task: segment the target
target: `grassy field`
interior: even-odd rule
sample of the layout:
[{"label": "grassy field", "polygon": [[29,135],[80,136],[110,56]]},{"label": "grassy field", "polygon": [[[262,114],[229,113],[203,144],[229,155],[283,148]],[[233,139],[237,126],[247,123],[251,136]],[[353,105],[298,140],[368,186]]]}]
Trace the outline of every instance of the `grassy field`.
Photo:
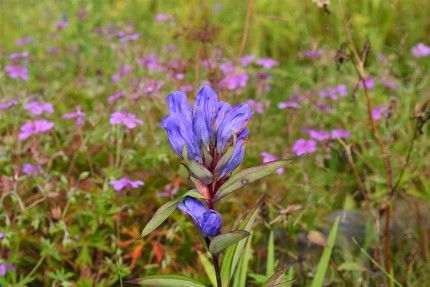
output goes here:
[{"label": "grassy field", "polygon": [[[140,238],[142,230],[160,206],[193,188],[195,181],[172,148],[160,121],[169,113],[166,96],[174,91],[185,91],[191,104],[201,85],[211,85],[221,100],[233,104],[246,103],[253,112],[248,124],[245,157],[235,172],[279,159],[295,159],[282,169],[231,194],[215,205],[223,220],[222,234],[238,228],[246,213],[262,198],[254,225],[243,252],[229,286],[430,286],[430,138],[430,22],[430,1],[338,0],[323,6],[326,1],[262,0],[235,1],[75,0],[0,0],[0,286],[130,286],[147,283],[138,279],[151,275],[172,274],[187,275],[203,285],[146,285],[151,286],[216,286],[212,257],[200,240],[192,220],[177,210],[162,225],[144,238]],[[235,134],[228,144],[237,144]]]}]

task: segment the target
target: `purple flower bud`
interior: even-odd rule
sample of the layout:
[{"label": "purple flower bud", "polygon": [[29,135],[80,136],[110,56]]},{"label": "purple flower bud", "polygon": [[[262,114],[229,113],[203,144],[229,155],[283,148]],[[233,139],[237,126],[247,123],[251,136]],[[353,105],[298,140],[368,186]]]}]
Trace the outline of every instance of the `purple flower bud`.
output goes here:
[{"label": "purple flower bud", "polygon": [[311,138],[312,138],[320,142],[325,141],[330,139],[330,134],[328,131],[322,130],[318,130],[310,129],[308,132]]},{"label": "purple flower bud", "polygon": [[255,56],[253,55],[247,55],[243,56],[240,60],[240,65],[244,67],[246,67],[251,64],[255,60]]},{"label": "purple flower bud", "polygon": [[249,78],[247,74],[245,73],[233,73],[228,75],[219,82],[219,87],[226,90],[237,90],[246,86]]},{"label": "purple flower bud", "polygon": [[68,120],[75,119],[76,121],[76,126],[82,126],[83,122],[84,124],[86,114],[83,112],[82,112],[80,107],[78,106],[74,112],[67,113],[63,115],[63,118]]},{"label": "purple flower bud", "polygon": [[333,129],[331,132],[331,139],[345,138],[344,139],[351,137],[350,136],[350,132],[346,130],[342,129]]},{"label": "purple flower bud", "polygon": [[5,110],[10,108],[16,106],[17,102],[16,100],[7,100],[9,101],[1,102],[0,105],[0,110]]},{"label": "purple flower bud", "polygon": [[35,165],[27,163],[22,166],[21,171],[25,174],[29,176],[34,177],[38,175],[40,173],[41,169],[40,165]]},{"label": "purple flower bud", "polygon": [[278,103],[278,108],[281,109],[299,109],[300,107],[300,105],[294,102],[282,102]]},{"label": "purple flower bud", "polygon": [[33,38],[31,37],[24,37],[22,38],[17,40],[15,44],[18,46],[21,46],[26,45],[32,42],[33,40]]},{"label": "purple flower bud", "polygon": [[219,234],[221,230],[222,226],[222,219],[220,214],[214,210],[209,209],[205,207],[203,203],[199,200],[195,198],[187,196],[183,201],[177,204],[178,209],[185,213],[189,214],[191,216],[194,223],[204,235],[209,237],[213,237]]},{"label": "purple flower bud", "polygon": [[372,117],[375,121],[379,120],[383,117],[387,117],[388,115],[388,106],[387,104],[383,104],[383,105],[378,106],[373,109],[372,110]]},{"label": "purple flower bud", "polygon": [[324,51],[323,49],[320,49],[316,50],[305,50],[303,53],[304,57],[305,57],[309,59],[315,59],[321,57]]}]

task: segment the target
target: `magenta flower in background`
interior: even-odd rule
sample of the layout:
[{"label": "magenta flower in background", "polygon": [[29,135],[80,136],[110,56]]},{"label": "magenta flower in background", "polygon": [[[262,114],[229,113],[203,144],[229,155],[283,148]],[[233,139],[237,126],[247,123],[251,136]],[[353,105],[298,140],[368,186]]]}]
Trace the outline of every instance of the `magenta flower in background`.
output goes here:
[{"label": "magenta flower in background", "polygon": [[415,57],[419,58],[424,57],[426,57],[430,55],[430,47],[426,45],[423,43],[419,43],[411,49],[411,54]]},{"label": "magenta flower in background", "polygon": [[5,110],[17,105],[17,101],[15,100],[10,100],[2,102],[0,104],[0,110]]},{"label": "magenta flower in background", "polygon": [[299,109],[300,107],[300,105],[298,103],[294,102],[279,102],[278,104],[278,108],[281,109]]},{"label": "magenta flower in background", "polygon": [[318,103],[315,103],[315,107],[324,112],[332,112],[332,108],[328,105],[324,103],[320,102],[316,102]]},{"label": "magenta flower in background", "polygon": [[67,21],[61,21],[59,22],[58,22],[54,24],[54,28],[57,30],[63,30],[69,27],[69,22]]},{"label": "magenta flower in background", "polygon": [[190,84],[185,83],[187,84],[183,84],[179,87],[179,91],[181,91],[187,93],[192,91],[194,87],[192,86],[194,85]]},{"label": "magenta flower in background", "polygon": [[314,140],[298,139],[294,144],[292,148],[292,151],[298,156],[300,156],[315,152],[317,149],[316,143]]},{"label": "magenta flower in background", "polygon": [[141,34],[139,33],[132,33],[128,34],[125,34],[119,37],[120,42],[126,43],[127,42],[137,41],[140,37]]},{"label": "magenta flower in background", "polygon": [[255,56],[251,54],[247,55],[246,55],[242,57],[241,58],[239,62],[241,66],[246,67],[255,61]]},{"label": "magenta flower in background", "polygon": [[41,169],[40,165],[27,163],[23,165],[21,169],[21,172],[28,176],[34,177],[38,175],[40,173]]},{"label": "magenta flower in background", "polygon": [[307,131],[310,137],[320,142],[329,140],[330,138],[330,134],[328,131],[324,130],[319,130],[311,129]]},{"label": "magenta flower in background", "polygon": [[375,82],[374,77],[368,77],[368,78],[364,80],[364,84],[361,80],[360,83],[360,87],[362,88],[366,87],[365,88],[369,90],[374,88],[375,84]]},{"label": "magenta flower in background", "polygon": [[397,82],[392,78],[389,76],[385,75],[381,77],[380,82],[383,86],[385,88],[389,90],[397,90],[400,86],[398,82]]},{"label": "magenta flower in background", "polygon": [[315,59],[321,57],[324,51],[323,49],[320,49],[316,50],[305,50],[303,53],[304,57],[305,57],[309,59]]},{"label": "magenta flower in background", "polygon": [[252,99],[250,99],[247,101],[247,105],[255,112],[261,114],[264,112],[264,104],[263,102],[259,102]]},{"label": "magenta flower in background", "polygon": [[22,38],[17,40],[15,44],[18,46],[22,46],[30,43],[34,40],[33,39],[32,37],[24,37]]},{"label": "magenta flower in background", "polygon": [[160,71],[162,70],[162,66],[160,62],[159,58],[156,53],[152,53],[150,54],[145,56],[137,60],[138,64],[146,68],[148,71],[153,72]]},{"label": "magenta flower in background", "polygon": [[331,132],[331,139],[337,139],[341,138],[346,139],[350,137],[350,132],[344,129],[333,129]]},{"label": "magenta flower in background", "polygon": [[135,128],[138,125],[143,125],[143,121],[137,118],[134,114],[123,112],[114,112],[110,117],[110,124],[113,125],[124,124],[127,128],[131,129]]},{"label": "magenta flower in background", "polygon": [[234,72],[234,66],[232,62],[231,61],[227,61],[227,62],[221,64],[220,66],[220,70],[225,74],[230,74]]},{"label": "magenta flower in background", "polygon": [[[279,159],[279,158],[274,155],[267,152],[262,152],[261,154],[263,163],[267,163],[275,161]],[[277,168],[277,173],[280,175],[284,173],[284,168],[282,167],[278,169]]]},{"label": "magenta flower in background", "polygon": [[335,100],[339,97],[337,96],[343,97],[347,95],[347,89],[345,85],[341,84],[341,85],[334,87],[330,87],[322,90],[318,92],[318,95],[323,98],[328,98],[332,100]]},{"label": "magenta flower in background", "polygon": [[259,58],[261,59],[257,59],[255,62],[257,65],[261,66],[266,69],[270,69],[278,65],[279,63],[279,62],[271,58]]},{"label": "magenta flower in background", "polygon": [[63,115],[63,118],[69,120],[73,119],[76,120],[76,126],[82,126],[83,122],[84,124],[86,114],[83,112],[82,112],[80,107],[78,106],[75,110],[74,112],[67,113]]},{"label": "magenta flower in background", "polygon": [[0,239],[3,239],[5,235],[4,232],[0,232]]},{"label": "magenta flower in background", "polygon": [[335,88],[336,90],[337,95],[342,96],[340,97],[347,96],[348,93],[347,88],[344,84],[341,84],[339,85]]},{"label": "magenta flower in background", "polygon": [[111,79],[114,84],[118,82],[123,76],[131,72],[132,71],[132,67],[130,65],[124,64],[112,75]]},{"label": "magenta flower in background", "polygon": [[383,104],[383,105],[378,106],[372,109],[372,117],[375,121],[379,120],[383,117],[387,117],[388,115],[388,106],[387,104]]},{"label": "magenta flower in background", "polygon": [[122,91],[118,91],[112,95],[108,97],[108,102],[111,104],[119,99],[123,98],[125,95],[126,94]]},{"label": "magenta flower in background", "polygon": [[245,73],[234,73],[236,74],[232,74],[228,75],[219,82],[219,86],[221,89],[232,90],[236,90],[242,88],[246,86],[249,79],[248,75]]},{"label": "magenta flower in background", "polygon": [[162,22],[173,21],[174,19],[175,18],[171,15],[166,14],[162,13],[160,13],[156,15],[155,20],[158,22]]},{"label": "magenta flower in background", "polygon": [[53,104],[40,102],[36,100],[34,100],[24,105],[24,109],[30,111],[34,115],[40,115],[44,113],[50,114],[53,113],[54,109],[52,105]]},{"label": "magenta flower in background", "polygon": [[31,136],[31,135],[36,134],[45,133],[49,131],[54,127],[54,123],[50,121],[44,120],[34,120],[36,121],[28,122],[26,123],[21,126],[20,131],[18,138],[20,140],[24,140]]},{"label": "magenta flower in background", "polygon": [[12,61],[16,61],[21,59],[28,58],[29,54],[29,52],[25,51],[21,52],[15,52],[11,54],[10,53],[10,58]]},{"label": "magenta flower in background", "polygon": [[28,80],[29,77],[28,70],[26,67],[19,65],[10,65],[5,67],[5,71],[8,73],[11,78],[16,79]]},{"label": "magenta flower in background", "polygon": [[111,180],[110,183],[113,188],[116,192],[119,192],[126,188],[134,189],[144,185],[144,182],[140,180],[133,181],[131,180],[127,177],[124,177],[117,180]]}]

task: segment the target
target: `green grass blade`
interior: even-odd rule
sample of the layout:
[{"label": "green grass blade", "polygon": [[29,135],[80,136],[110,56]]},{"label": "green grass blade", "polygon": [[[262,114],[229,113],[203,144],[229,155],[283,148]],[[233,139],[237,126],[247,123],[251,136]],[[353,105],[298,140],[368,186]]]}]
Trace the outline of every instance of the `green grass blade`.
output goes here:
[{"label": "green grass blade", "polygon": [[274,235],[273,229],[271,229],[269,235],[267,252],[266,271],[266,276],[269,277],[273,275],[274,274],[275,264]]},{"label": "green grass blade", "polygon": [[216,287],[216,276],[215,271],[213,265],[205,254],[201,252],[198,252],[198,256],[201,263],[210,282],[211,282],[212,286]]},{"label": "green grass blade", "polygon": [[311,285],[311,287],[319,287],[323,286],[324,279],[327,271],[329,262],[332,252],[337,235],[340,219],[340,217],[337,217],[329,234],[327,245],[324,249],[323,253],[318,264],[316,273]]}]

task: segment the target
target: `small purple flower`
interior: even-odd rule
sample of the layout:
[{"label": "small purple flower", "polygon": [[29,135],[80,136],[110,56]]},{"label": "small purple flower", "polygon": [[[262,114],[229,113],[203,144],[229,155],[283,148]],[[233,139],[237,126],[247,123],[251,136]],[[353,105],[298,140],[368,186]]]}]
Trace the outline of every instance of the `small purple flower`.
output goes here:
[{"label": "small purple flower", "polygon": [[255,112],[259,114],[262,114],[264,112],[265,106],[263,102],[259,102],[252,99],[250,99],[247,101],[247,105]]},{"label": "small purple flower", "polygon": [[13,61],[16,61],[21,59],[28,58],[29,54],[27,51],[22,51],[24,52],[15,52],[10,55],[10,59]]},{"label": "small purple flower", "polygon": [[140,180],[133,181],[131,180],[127,177],[124,177],[117,180],[111,180],[110,183],[116,192],[119,192],[126,188],[134,189],[144,185],[144,182]]},{"label": "small purple flower", "polygon": [[219,82],[219,85],[221,89],[230,90],[236,90],[242,88],[246,86],[249,78],[247,74],[245,73],[235,73],[228,75]]},{"label": "small purple flower", "polygon": [[385,75],[381,77],[380,82],[383,86],[385,88],[389,90],[397,90],[399,87],[400,86],[399,83],[392,78],[386,75]]},{"label": "small purple flower", "polygon": [[130,65],[124,64],[112,75],[111,79],[113,84],[114,84],[121,80],[121,78],[132,71],[132,67]]},{"label": "small purple flower", "polygon": [[55,29],[61,31],[59,30],[63,30],[69,27],[69,22],[67,21],[62,21],[55,23],[54,26]]},{"label": "small purple flower", "polygon": [[299,109],[300,107],[300,105],[295,102],[279,102],[278,104],[278,108],[281,109]]},{"label": "small purple flower", "polygon": [[350,132],[346,130],[342,129],[333,129],[331,132],[331,139],[337,139],[342,138],[346,139],[350,137]]},{"label": "small purple flower", "polygon": [[[267,163],[279,160],[279,158],[274,155],[267,152],[262,152],[261,154],[263,163]],[[282,167],[278,169],[277,168],[277,173],[280,175],[284,173],[284,168]]]},{"label": "small purple flower", "polygon": [[135,128],[138,125],[143,125],[143,121],[137,118],[134,114],[123,112],[114,112],[110,117],[110,124],[113,125],[124,124],[127,128],[131,129]]},{"label": "small purple flower", "polygon": [[29,77],[28,70],[26,67],[19,65],[10,65],[5,67],[5,71],[8,73],[11,78],[16,79],[28,80]]},{"label": "small purple flower", "polygon": [[330,138],[330,134],[328,131],[322,130],[318,130],[310,129],[308,132],[311,138],[312,138],[320,142],[329,140]]},{"label": "small purple flower", "polygon": [[239,60],[241,66],[243,67],[247,67],[248,66],[255,61],[255,56],[251,54],[247,55],[246,55],[242,57],[241,56],[240,62]]},{"label": "small purple flower", "polygon": [[255,61],[255,65],[256,64],[260,66],[261,66],[266,69],[270,69],[280,64],[279,63],[279,62],[271,58],[260,58]]},{"label": "small purple flower", "polygon": [[40,165],[27,163],[22,166],[21,170],[25,175],[33,177],[37,176],[40,173],[41,169]]},{"label": "small purple flower", "polygon": [[121,91],[118,91],[112,95],[108,97],[108,102],[111,104],[116,101],[124,97],[125,96],[125,92]]},{"label": "small purple flower", "polygon": [[304,57],[305,57],[309,59],[315,59],[321,57],[324,51],[323,49],[320,49],[316,50],[305,50],[303,53]]},{"label": "small purple flower", "polygon": [[342,84],[338,85],[335,89],[336,89],[337,96],[338,95],[342,97],[347,96],[348,93],[347,88],[344,84]]},{"label": "small purple flower", "polygon": [[315,107],[322,111],[327,112],[332,112],[332,108],[328,105],[324,103],[320,102],[316,102],[318,103],[315,103]]},{"label": "small purple flower", "polygon": [[166,14],[162,13],[160,13],[156,15],[155,20],[158,22],[162,22],[173,21],[174,19],[175,18],[171,15]]},{"label": "small purple flower", "polygon": [[430,54],[430,47],[426,45],[423,43],[419,43],[411,49],[411,52],[413,56],[418,58],[425,57],[429,56]]},{"label": "small purple flower", "polygon": [[34,120],[36,121],[28,122],[26,123],[21,126],[20,131],[18,138],[20,140],[24,140],[31,136],[31,135],[36,134],[45,133],[49,131],[54,127],[54,123],[50,121],[44,120]]},{"label": "small purple flower", "polygon": [[82,112],[80,107],[78,105],[75,110],[74,112],[67,113],[63,115],[63,118],[68,120],[75,119],[76,121],[76,126],[82,126],[83,122],[84,124],[86,114],[83,112]]},{"label": "small purple flower", "polygon": [[40,115],[44,113],[50,114],[53,113],[54,110],[52,105],[53,104],[40,102],[36,100],[34,100],[24,105],[24,109],[30,111],[34,115]]},{"label": "small purple flower", "polygon": [[314,140],[298,139],[294,144],[292,150],[297,156],[300,156],[315,152],[317,150],[316,143]]},{"label": "small purple flower", "polygon": [[1,102],[0,105],[0,110],[4,110],[8,109],[17,105],[17,101],[15,100],[7,100],[9,101]]},{"label": "small purple flower", "polygon": [[8,265],[5,263],[0,263],[0,277],[1,277],[5,276],[8,270]]},{"label": "small purple flower", "polygon": [[376,121],[379,120],[383,117],[387,117],[388,115],[388,106],[387,104],[383,104],[383,105],[378,106],[372,109],[372,119]]},{"label": "small purple flower", "polygon": [[18,46],[21,46],[26,45],[32,42],[33,40],[33,38],[31,37],[24,37],[22,38],[17,40],[15,44]]},{"label": "small purple flower", "polygon": [[364,80],[364,84],[361,80],[360,83],[360,87],[362,88],[366,87],[365,88],[369,90],[374,88],[375,84],[375,82],[374,77],[368,77],[368,78]]},{"label": "small purple flower", "polygon": [[120,41],[124,43],[128,42],[137,41],[140,37],[140,33],[130,33],[132,34],[127,34],[123,35],[120,37]]},{"label": "small purple flower", "polygon": [[234,71],[234,66],[232,62],[231,61],[227,61],[227,62],[221,64],[220,66],[220,70],[225,74],[232,74]]},{"label": "small purple flower", "polygon": [[152,53],[148,55],[143,57],[138,60],[138,64],[146,68],[148,71],[153,72],[160,71],[162,70],[162,66],[160,62],[159,58],[156,53]]},{"label": "small purple flower", "polygon": [[181,210],[181,211],[190,215],[194,223],[203,234],[208,237],[213,237],[219,234],[221,230],[222,226],[222,218],[220,214],[214,210],[206,208],[203,203],[199,200],[195,198],[187,196],[184,200],[177,204],[177,208]]},{"label": "small purple flower", "polygon": [[4,232],[0,232],[0,239],[3,239],[5,236]]},{"label": "small purple flower", "polygon": [[182,84],[179,88],[180,91],[187,93],[187,92],[191,92],[193,89],[194,88],[192,84],[189,84],[185,83],[187,84]]}]

